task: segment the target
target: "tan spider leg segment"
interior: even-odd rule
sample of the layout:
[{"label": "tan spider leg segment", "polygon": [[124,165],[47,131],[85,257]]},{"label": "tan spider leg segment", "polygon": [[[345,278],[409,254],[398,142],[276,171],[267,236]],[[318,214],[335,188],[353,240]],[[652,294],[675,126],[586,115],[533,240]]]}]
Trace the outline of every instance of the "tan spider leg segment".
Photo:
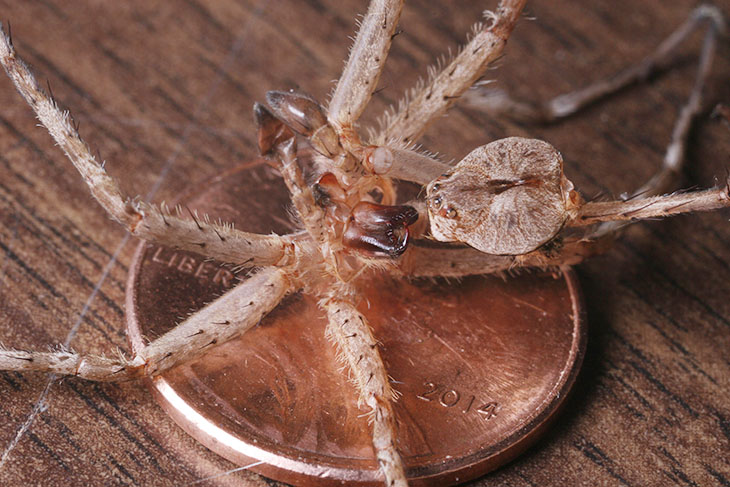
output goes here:
[{"label": "tan spider leg segment", "polygon": [[549,100],[535,105],[517,100],[501,89],[492,89],[485,86],[476,86],[464,94],[461,101],[465,106],[484,111],[492,115],[505,115],[514,119],[532,123],[549,123],[571,116],[586,107],[634,83],[645,81],[655,73],[665,68],[675,59],[678,49],[691,34],[705,22],[711,30],[724,31],[725,24],[722,13],[715,6],[703,5],[694,10],[686,21],[658,46],[656,50],[638,63],[623,70],[606,79],[602,79],[576,91],[559,95]]},{"label": "tan spider leg segment", "polygon": [[[682,108],[674,127],[671,141],[667,148],[661,169],[641,187],[632,193],[632,197],[626,201],[588,202],[578,209],[577,214],[567,222],[568,226],[588,225],[599,222],[622,221],[661,217],[695,211],[709,211],[729,206],[730,178],[726,181],[725,186],[708,190],[658,196],[672,189],[679,175],[686,158],[686,145],[692,121],[701,109],[703,88],[711,68],[718,37],[723,26],[721,14],[715,8],[704,6],[695,10],[689,20],[663,44],[677,37],[683,38],[700,22],[706,20],[711,21],[704,39],[695,82],[687,102]],[[598,230],[602,234],[619,228],[616,224],[607,224]],[[677,42],[671,42],[673,48]]]},{"label": "tan spider leg segment", "polygon": [[341,135],[344,131],[351,132],[355,123],[365,108],[375,90],[393,39],[403,6],[405,0],[372,0],[361,24],[347,62],[330,101],[327,112],[329,120]]},{"label": "tan spider leg segment", "polygon": [[386,370],[377,347],[377,343],[365,318],[351,302],[331,297],[322,304],[327,313],[328,321],[326,332],[328,337],[336,343],[340,355],[348,366],[359,395],[359,403],[367,405],[371,410],[370,418],[373,426],[372,438],[377,460],[386,478],[386,486],[407,487],[407,483],[403,463],[395,445],[396,441],[396,424],[391,402],[397,395],[391,387]]},{"label": "tan spider leg segment", "polygon": [[410,244],[408,249],[398,263],[398,270],[406,276],[415,278],[424,277],[460,277],[472,275],[493,274],[508,270],[515,264],[515,257],[487,254],[470,247],[460,244],[444,244],[421,240],[414,240]]},{"label": "tan spider leg segment", "polygon": [[719,36],[725,32],[725,23],[721,13],[717,8],[709,6],[703,6],[696,9],[688,22],[689,24],[694,18],[698,24],[703,20],[709,20],[708,30],[705,35],[699,59],[696,78],[688,100],[680,112],[672,132],[672,138],[664,157],[662,169],[641,187],[634,192],[634,196],[648,197],[664,193],[671,190],[675,184],[686,158],[686,146],[693,118],[700,112],[702,103],[702,93],[711,69]]},{"label": "tan spider leg segment", "polygon": [[435,244],[422,241],[413,243],[399,264],[398,270],[408,277],[433,277],[456,278],[475,275],[502,274],[525,268],[546,268],[575,265],[592,256],[606,252],[610,249],[615,238],[615,232],[593,238],[568,237],[523,255],[499,255],[487,254],[470,247],[459,244]]},{"label": "tan spider leg segment", "polygon": [[98,163],[86,144],[79,135],[68,112],[61,111],[54,100],[42,89],[28,67],[16,54],[10,40],[0,28],[0,61],[19,92],[35,112],[38,118],[83,177],[94,197],[114,220],[125,226],[132,235],[167,246],[195,252],[220,261],[240,265],[291,265],[294,260],[294,240],[274,235],[261,235],[238,231],[228,224],[210,222],[206,217],[201,218],[189,210],[191,220],[183,219],[180,215],[174,216],[163,206],[159,208],[150,204],[134,201],[123,195],[116,181],[107,174],[102,164]]},{"label": "tan spider leg segment", "polygon": [[730,177],[724,186],[713,189],[657,196],[647,198],[641,197],[626,201],[591,202],[584,205],[578,210],[578,214],[567,223],[571,226],[589,225],[601,222],[626,221],[665,217],[689,212],[708,211],[724,208],[730,206]]},{"label": "tan spider leg segment", "polygon": [[387,113],[381,121],[381,127],[373,142],[379,146],[389,141],[401,141],[406,144],[414,143],[419,139],[431,122],[441,115],[470,87],[474,84],[489,64],[500,56],[527,0],[501,0],[495,13],[491,16],[489,25],[484,26],[477,24],[477,33],[440,72],[430,75],[428,82],[411,90],[405,98],[399,102],[397,110]]},{"label": "tan spider leg segment", "polygon": [[194,359],[214,346],[225,342],[243,333],[255,325],[276,306],[290,290],[290,285],[283,270],[267,267],[221,296],[142,349],[129,361],[121,353],[115,358],[80,354],[64,350],[53,352],[33,352],[0,348],[0,370],[29,371],[40,371],[98,381],[120,381],[156,375],[182,362]]},{"label": "tan spider leg segment", "polygon": [[386,147],[392,154],[392,165],[386,175],[388,177],[417,183],[424,186],[441,175],[447,172],[453,167],[447,164],[427,155],[411,149],[401,149],[393,147]]}]

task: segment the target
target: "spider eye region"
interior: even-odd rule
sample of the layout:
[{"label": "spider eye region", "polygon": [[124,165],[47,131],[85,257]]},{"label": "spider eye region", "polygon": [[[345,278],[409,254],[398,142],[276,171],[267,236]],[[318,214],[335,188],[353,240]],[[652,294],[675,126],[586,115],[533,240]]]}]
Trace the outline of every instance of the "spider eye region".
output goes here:
[{"label": "spider eye region", "polygon": [[539,140],[512,137],[499,140],[475,149],[446,174],[433,181],[427,188],[427,200],[431,233],[436,240],[465,243],[485,253],[504,255],[518,255],[532,251],[549,241],[561,230],[567,218],[568,198],[572,184],[563,176],[562,159],[558,151],[548,143]]},{"label": "spider eye region", "polygon": [[446,202],[445,198],[441,194],[437,193],[435,195],[427,199],[428,207],[429,211],[440,217],[450,219],[452,220],[458,218],[459,212],[454,206]]}]

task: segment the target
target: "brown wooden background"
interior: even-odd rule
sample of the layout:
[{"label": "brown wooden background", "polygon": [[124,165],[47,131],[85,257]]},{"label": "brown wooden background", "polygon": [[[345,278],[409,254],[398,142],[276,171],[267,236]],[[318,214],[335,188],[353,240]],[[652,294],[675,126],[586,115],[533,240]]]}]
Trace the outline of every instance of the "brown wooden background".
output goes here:
[{"label": "brown wooden background", "polygon": [[[301,87],[323,100],[340,71],[357,14],[365,10],[365,1],[318,0],[298,1],[211,0],[107,2],[96,0],[81,2],[0,0],[0,19],[11,22],[16,46],[61,102],[72,109],[84,135],[128,192],[168,201],[192,181],[203,180],[236,163],[254,156],[250,108],[268,89]],[[649,223],[631,228],[614,251],[579,267],[590,320],[590,346],[577,389],[553,431],[526,455],[475,485],[730,485],[730,211]],[[125,278],[136,243],[105,217],[75,173],[4,77],[0,77],[0,340],[7,345],[39,349],[68,340],[76,350],[106,352],[126,346],[123,311]],[[146,389],[136,384],[101,385],[75,380],[49,383],[47,376],[0,373],[0,485],[186,485],[235,468],[188,437],[156,406]],[[568,175],[586,195],[617,194],[634,188],[657,168],[676,113],[692,82],[693,67],[689,48],[677,71],[615,97],[555,127],[523,127],[458,108],[428,133],[428,148],[459,158],[471,149],[501,136],[530,134],[550,141],[565,154]],[[520,22],[499,69],[488,74],[513,93],[532,101],[579,87],[644,55],[686,17],[695,1],[572,1],[530,2],[529,11],[537,20]],[[381,81],[382,91],[368,113],[371,118],[417,78],[434,56],[457,44],[488,2],[438,2],[410,1],[389,67]],[[710,186],[730,168],[730,131],[706,111],[692,134],[687,186]],[[730,99],[730,49],[721,47],[708,91],[707,106]],[[265,485],[271,482],[240,472],[195,485]]]}]

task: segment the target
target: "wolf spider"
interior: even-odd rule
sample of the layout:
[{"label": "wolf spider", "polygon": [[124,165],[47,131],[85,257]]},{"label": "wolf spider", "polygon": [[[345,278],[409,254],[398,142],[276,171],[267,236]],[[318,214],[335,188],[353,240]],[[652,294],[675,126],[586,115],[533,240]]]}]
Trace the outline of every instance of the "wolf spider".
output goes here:
[{"label": "wolf spider", "polygon": [[[266,103],[254,105],[259,150],[280,173],[290,192],[292,205],[301,230],[288,235],[259,235],[179,213],[126,196],[82,140],[68,113],[60,110],[16,54],[9,37],[1,34],[0,62],[44,126],[84,178],[92,194],[111,217],[140,239],[204,255],[224,263],[259,269],[247,279],[132,356],[103,357],[63,350],[42,352],[0,348],[0,370],[48,372],[98,381],[120,381],[154,376],[205,352],[211,344],[221,344],[251,329],[289,293],[299,291],[316,296],[328,320],[327,332],[351,374],[362,407],[369,410],[375,454],[387,486],[407,486],[406,474],[396,444],[392,403],[399,395],[389,379],[365,315],[358,308],[358,283],[373,273],[390,273],[403,277],[459,277],[533,267],[569,266],[607,248],[627,222],[730,206],[730,180],[714,189],[668,194],[682,165],[690,123],[701,107],[701,92],[724,20],[713,7],[701,7],[644,61],[612,78],[537,106],[517,102],[507,94],[480,85],[471,91],[489,64],[499,58],[527,0],[502,0],[494,12],[485,12],[485,22],[476,26],[468,43],[447,63],[439,64],[393,109],[384,114],[378,127],[364,135],[356,124],[376,88],[398,24],[403,0],[373,0],[360,26],[349,59],[326,107],[302,92],[270,91]],[[613,201],[585,201],[564,174],[561,154],[545,141],[511,137],[479,147],[454,166],[420,150],[416,144],[428,126],[461,98],[473,107],[526,120],[553,121],[570,115],[584,106],[665,66],[684,39],[697,28],[706,29],[696,82],[676,124],[663,166],[656,175],[626,198]],[[397,180],[423,185],[426,197],[401,204],[397,203]],[[298,145],[304,143],[314,152],[314,166],[306,170],[298,161]],[[413,245],[426,238],[455,243],[447,246]]]}]

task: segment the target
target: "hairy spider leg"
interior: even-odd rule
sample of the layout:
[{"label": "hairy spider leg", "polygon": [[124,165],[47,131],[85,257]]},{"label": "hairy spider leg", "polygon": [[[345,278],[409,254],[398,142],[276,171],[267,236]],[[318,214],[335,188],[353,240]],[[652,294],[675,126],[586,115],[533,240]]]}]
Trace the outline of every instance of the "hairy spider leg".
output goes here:
[{"label": "hairy spider leg", "polygon": [[386,485],[390,487],[406,487],[407,483],[403,463],[396,445],[397,431],[392,402],[398,394],[392,389],[386,369],[379,352],[377,342],[365,317],[356,308],[351,299],[342,299],[341,295],[336,296],[332,294],[320,304],[327,313],[328,323],[325,333],[336,345],[341,360],[346,363],[352,374],[352,380],[358,392],[360,405],[364,405],[370,408],[369,416],[372,427],[372,439],[377,461],[385,477]]},{"label": "hairy spider leg", "polygon": [[426,82],[422,81],[408,91],[403,99],[380,119],[379,129],[371,135],[371,142],[377,145],[385,145],[408,146],[414,144],[423,134],[430,124],[444,113],[477,81],[489,64],[501,56],[508,39],[518,20],[527,0],[501,0],[495,12],[486,12],[487,23],[476,23],[473,29],[473,36],[446,65],[439,63],[429,68]]},{"label": "hairy spider leg", "polygon": [[372,0],[356,36],[347,61],[335,88],[327,110],[327,117],[338,133],[346,141],[354,132],[354,126],[377,88],[377,84],[386,61],[391,44],[396,32],[404,0]]},{"label": "hairy spider leg", "polygon": [[20,93],[36,114],[38,118],[77,169],[87,184],[92,195],[113,219],[121,224],[134,236],[163,245],[193,252],[227,263],[249,266],[273,265],[284,266],[294,263],[294,247],[296,243],[290,236],[260,235],[236,230],[231,224],[211,222],[207,216],[199,216],[193,211],[187,210],[191,219],[183,218],[182,207],[172,213],[165,205],[157,206],[131,199],[123,194],[116,180],[109,176],[102,163],[97,160],[79,134],[68,111],[62,111],[57,104],[40,86],[29,68],[17,55],[9,38],[0,26],[0,62]]},{"label": "hairy spider leg", "polygon": [[[0,30],[0,61],[11,79],[38,117],[84,178],[92,194],[113,219],[127,227],[132,234],[149,241],[195,252],[225,262],[241,265],[292,266],[299,243],[294,237],[266,236],[237,231],[231,225],[212,223],[190,211],[191,220],[176,216],[161,208],[131,200],[123,195],[117,183],[95,159],[75,128],[68,113],[60,110],[54,100],[43,91],[24,62],[18,58],[8,37]],[[287,276],[287,268],[266,267],[139,351],[129,360],[121,354],[115,358],[79,354],[71,351],[40,352],[0,349],[0,370],[41,371],[102,381],[131,379],[158,374],[182,362],[196,357],[214,345],[223,343],[239,335],[256,324],[279,303],[292,287]]]},{"label": "hairy spider leg", "polygon": [[134,354],[129,360],[120,351],[116,358],[82,354],[67,350],[47,352],[28,351],[0,348],[0,370],[49,372],[60,375],[74,376],[89,380],[102,381],[122,381],[157,375],[181,363],[196,358],[214,346],[224,343],[242,334],[260,322],[263,317],[273,310],[292,288],[283,270],[270,267],[261,270],[245,281],[239,284]]}]

